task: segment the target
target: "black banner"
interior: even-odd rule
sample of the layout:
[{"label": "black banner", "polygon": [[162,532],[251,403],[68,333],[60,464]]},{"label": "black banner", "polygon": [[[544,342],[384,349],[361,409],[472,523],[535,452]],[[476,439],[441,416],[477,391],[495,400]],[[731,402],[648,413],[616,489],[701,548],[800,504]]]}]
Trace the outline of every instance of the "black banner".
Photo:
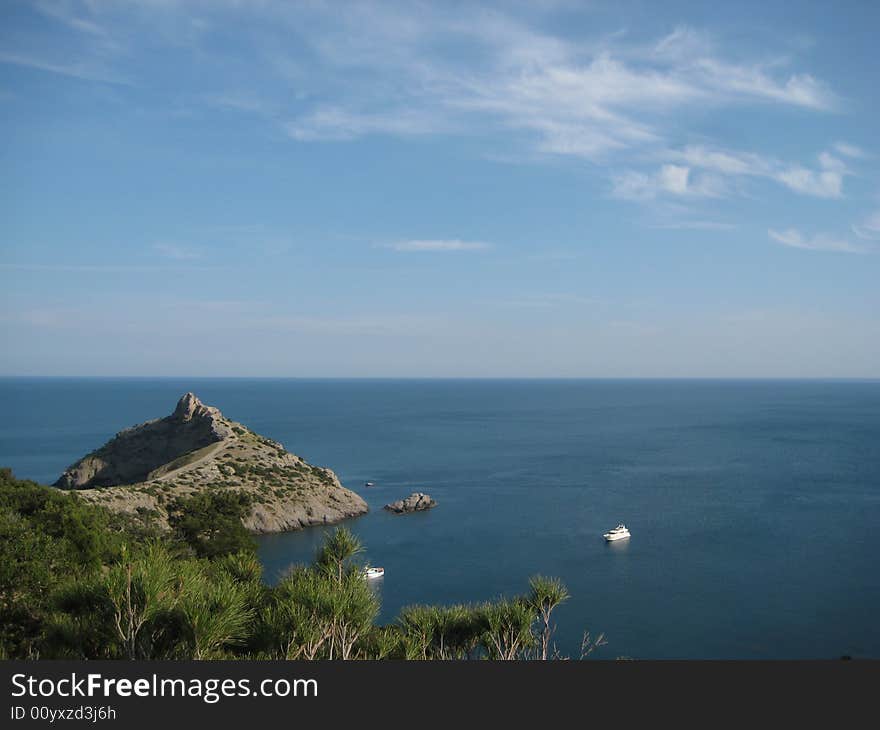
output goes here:
[{"label": "black banner", "polygon": [[618,719],[628,725],[635,715],[661,719],[688,718],[712,726],[722,719],[755,722],[770,712],[791,722],[800,718],[837,724],[864,711],[874,714],[872,694],[880,681],[880,663],[874,662],[509,662],[137,662],[9,661],[0,663],[5,704],[0,727],[93,725],[107,728],[176,727],[200,722],[223,728],[273,720],[297,723],[372,719],[393,727],[430,720],[456,724],[479,713],[498,721],[547,723],[550,718],[578,717],[589,721]]}]

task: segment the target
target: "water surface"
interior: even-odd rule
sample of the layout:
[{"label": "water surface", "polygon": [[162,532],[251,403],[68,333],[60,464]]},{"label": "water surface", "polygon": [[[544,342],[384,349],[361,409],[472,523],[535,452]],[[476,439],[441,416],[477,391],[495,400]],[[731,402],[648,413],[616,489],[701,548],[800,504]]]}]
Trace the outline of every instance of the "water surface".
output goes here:
[{"label": "water surface", "polygon": [[[70,462],[99,445],[121,428],[170,412],[180,394],[191,389],[205,401],[317,464],[330,466],[371,504],[371,513],[348,523],[367,545],[370,562],[386,567],[386,577],[377,583],[387,621],[408,603],[478,601],[525,590],[529,575],[540,572],[564,578],[574,598],[558,611],[558,643],[565,653],[577,655],[582,631],[605,632],[609,643],[596,657],[776,658],[880,656],[880,570],[880,383],[828,381],[571,381],[75,379],[0,379],[0,463],[12,466],[18,475],[51,483]],[[292,563],[310,560],[323,532],[319,528],[259,538],[267,579],[274,580]],[[429,492],[440,504],[430,512],[397,517],[380,507],[417,490]],[[622,520],[634,534],[626,543],[606,545],[600,535]]]}]

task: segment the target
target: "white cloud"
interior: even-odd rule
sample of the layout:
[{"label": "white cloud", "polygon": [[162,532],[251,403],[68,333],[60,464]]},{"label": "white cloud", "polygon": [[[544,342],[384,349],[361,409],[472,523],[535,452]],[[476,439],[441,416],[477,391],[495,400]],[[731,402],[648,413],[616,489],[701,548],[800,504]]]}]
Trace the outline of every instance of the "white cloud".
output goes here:
[{"label": "white cloud", "polygon": [[400,252],[448,252],[485,250],[491,247],[489,243],[473,241],[464,241],[456,239],[416,239],[386,244],[385,247]]},{"label": "white cloud", "polygon": [[838,99],[831,89],[823,82],[806,73],[784,75],[780,78],[775,78],[767,72],[768,65],[758,61],[735,63],[723,59],[719,53],[716,41],[705,31],[686,26],[681,26],[655,44],[653,51],[656,57],[670,61],[670,71],[686,79],[695,86],[702,87],[709,95],[722,97],[728,100],[749,99],[780,102],[786,104],[820,110],[830,110],[838,107]]},{"label": "white cloud", "polygon": [[729,177],[744,176],[767,178],[775,181],[798,193],[815,197],[830,198],[839,198],[843,196],[843,182],[846,175],[850,174],[845,164],[838,158],[826,151],[818,155],[818,168],[811,168],[798,164],[785,163],[772,157],[695,145],[665,153],[670,159],[686,163],[693,167],[712,171],[720,175]]},{"label": "white cloud", "polygon": [[679,194],[686,194],[692,186],[689,185],[690,169],[686,167],[668,164],[663,166],[659,172],[658,179],[662,188],[672,193]]},{"label": "white cloud", "polygon": [[696,61],[697,74],[702,76],[706,86],[723,95],[740,95],[744,97],[772,101],[819,110],[833,110],[838,104],[836,97],[828,87],[808,74],[794,74],[783,80],[775,80],[757,65],[737,65],[724,62],[716,59],[703,58]]},{"label": "white cloud", "polygon": [[723,185],[717,177],[705,174],[694,176],[690,167],[672,164],[666,164],[661,166],[657,172],[649,174],[631,171],[616,175],[613,179],[613,195],[619,198],[633,200],[651,200],[661,195],[700,197],[719,197],[723,191]]},{"label": "white cloud", "polygon": [[[482,9],[450,11],[443,6],[419,6],[417,13],[404,6],[352,6],[344,22],[336,12],[332,22],[313,5],[303,18],[288,19],[314,51],[319,64],[312,71],[327,78],[335,94],[288,117],[285,128],[298,141],[346,140],[377,133],[407,136],[440,133],[484,133],[498,128],[530,131],[534,148],[544,153],[597,159],[610,152],[661,141],[670,115],[699,107],[771,102],[817,110],[833,109],[837,99],[823,83],[804,73],[779,74],[758,62],[731,62],[702,32],[683,26],[646,48],[619,37],[574,42],[538,31],[539,24],[526,25],[498,12]],[[443,51],[452,45],[459,50],[455,55]]]},{"label": "white cloud", "polygon": [[[165,1],[157,11],[151,2],[141,0],[125,6],[104,6],[89,2],[39,6],[41,12],[77,30],[78,37],[136,42],[133,27],[154,26],[158,40],[199,54],[199,66],[212,85],[191,95],[201,103],[254,113],[279,126],[296,142],[348,141],[376,134],[407,137],[443,134],[481,136],[498,145],[498,154],[572,157],[615,166],[632,165],[632,155],[669,146],[681,120],[698,111],[771,103],[814,111],[836,110],[840,102],[826,83],[772,55],[731,56],[720,41],[701,30],[681,25],[662,38],[637,43],[624,32],[576,39],[542,30],[542,10],[522,14],[525,19],[484,7],[450,8],[443,4],[291,3],[269,0],[254,4],[222,0],[204,6]],[[614,175],[614,194],[638,200],[664,196],[717,197],[731,191],[726,178],[738,176],[768,177],[796,192],[821,198],[841,198],[846,170],[830,153],[818,169],[801,163],[762,159],[759,155],[690,146],[661,160],[660,170],[624,172]],[[136,57],[134,47],[124,54],[82,45],[80,63],[48,63],[23,54],[0,56],[0,60],[93,80],[125,80],[110,70],[114,59]],[[212,27],[246,27],[240,53],[220,58],[207,40]],[[863,154],[856,146],[838,141],[834,154],[855,158]],[[260,79],[253,91],[242,92],[241,78]]]},{"label": "white cloud", "polygon": [[776,173],[775,178],[780,182],[794,191],[800,193],[816,197],[829,198],[842,198],[842,174],[835,171],[824,171],[818,172],[799,166],[795,166]]},{"label": "white cloud", "polygon": [[865,249],[850,243],[844,240],[823,234],[818,234],[811,236],[806,236],[796,229],[792,228],[781,231],[768,230],[769,237],[778,243],[789,247],[809,250],[854,253],[864,253]]},{"label": "white cloud", "polygon": [[423,112],[410,110],[398,110],[378,113],[358,112],[336,107],[321,107],[303,117],[285,124],[286,131],[293,138],[299,141],[345,141],[372,134],[387,134],[401,136],[421,135],[441,132],[449,129],[446,121]]},{"label": "white cloud", "polygon": [[[192,47],[209,79],[213,62],[216,82],[247,75],[273,94],[272,103],[229,92],[205,100],[255,112],[267,106],[272,117],[298,141],[346,140],[377,133],[400,135],[487,132],[487,115],[494,118],[494,127],[531,131],[535,148],[547,153],[595,158],[604,153],[662,139],[667,116],[700,107],[770,102],[816,110],[834,109],[838,101],[827,85],[809,74],[785,69],[775,57],[732,60],[721,45],[702,30],[680,25],[664,37],[645,44],[630,40],[625,33],[574,39],[540,30],[547,7],[516,15],[480,6],[450,7],[445,4],[295,3],[273,0],[257,3],[223,0],[205,4],[140,0],[122,5],[72,1],[63,3],[38,2],[36,10],[80,32],[82,57],[110,64],[110,57],[131,56],[105,45],[115,41],[130,44],[147,35],[177,47]],[[243,45],[252,44],[256,53],[218,57],[209,40],[211,31],[221,26],[247,28],[240,38]],[[42,63],[37,66],[61,73],[99,78],[89,66]]]},{"label": "white cloud", "polygon": [[842,197],[843,176],[848,173],[846,166],[837,158],[826,152],[819,154],[820,170],[812,170],[799,166],[794,166],[775,172],[774,177],[794,191],[817,197],[834,198]]},{"label": "white cloud", "polygon": [[683,161],[695,167],[712,170],[725,175],[760,175],[767,174],[772,165],[759,155],[737,152],[697,145],[692,145],[679,150],[668,153],[671,158]]},{"label": "white cloud", "polygon": [[654,46],[653,51],[658,57],[683,60],[696,57],[704,57],[712,54],[715,49],[715,44],[708,34],[690,26],[678,26],[671,33],[660,39]]},{"label": "white cloud", "polygon": [[859,147],[843,142],[838,142],[834,144],[834,149],[840,154],[844,155],[844,156],[858,159],[866,157],[866,153]]}]

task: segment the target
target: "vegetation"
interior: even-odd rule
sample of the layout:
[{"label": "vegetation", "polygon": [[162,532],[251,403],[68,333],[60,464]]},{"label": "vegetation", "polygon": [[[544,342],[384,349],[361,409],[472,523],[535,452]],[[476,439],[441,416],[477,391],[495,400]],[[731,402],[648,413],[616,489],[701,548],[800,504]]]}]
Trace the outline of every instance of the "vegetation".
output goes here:
[{"label": "vegetation", "polygon": [[[171,533],[152,526],[155,515],[144,509],[136,516],[121,516],[84,501],[75,494],[15,479],[9,469],[0,469],[0,658],[157,659],[547,659],[560,658],[552,645],[553,611],[570,597],[560,580],[533,576],[528,595],[475,605],[406,607],[392,625],[377,625],[378,598],[362,575],[362,544],[344,527],[330,533],[310,566],[295,566],[275,587],[265,586],[252,539],[242,526],[240,517],[250,505],[247,496],[236,491],[204,491],[170,503]],[[585,637],[582,657],[605,642]]]},{"label": "vegetation", "polygon": [[244,527],[241,521],[251,507],[252,499],[248,494],[238,491],[203,491],[184,498],[178,498],[173,501],[169,513],[169,524],[179,538],[192,548],[197,556],[212,558],[242,551],[254,551],[255,545],[254,540]]}]

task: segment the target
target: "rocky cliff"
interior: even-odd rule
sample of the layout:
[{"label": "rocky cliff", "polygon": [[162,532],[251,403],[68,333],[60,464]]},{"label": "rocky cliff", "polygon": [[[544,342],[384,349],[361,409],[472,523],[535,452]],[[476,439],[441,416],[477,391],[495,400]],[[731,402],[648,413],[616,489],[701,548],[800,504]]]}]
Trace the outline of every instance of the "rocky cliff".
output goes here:
[{"label": "rocky cliff", "polygon": [[244,520],[245,527],[259,533],[300,529],[305,526],[331,523],[366,512],[368,507],[361,497],[343,487],[332,470],[312,465],[285,450],[281,444],[256,434],[240,424],[225,418],[219,410],[205,405],[191,392],[182,397],[172,415],[124,430],[102,447],[69,467],[56,483],[58,487],[77,490],[84,499],[121,512],[154,514],[162,525],[167,525],[167,509],[172,500],[205,489],[232,489],[248,493],[252,499],[252,511]]}]

